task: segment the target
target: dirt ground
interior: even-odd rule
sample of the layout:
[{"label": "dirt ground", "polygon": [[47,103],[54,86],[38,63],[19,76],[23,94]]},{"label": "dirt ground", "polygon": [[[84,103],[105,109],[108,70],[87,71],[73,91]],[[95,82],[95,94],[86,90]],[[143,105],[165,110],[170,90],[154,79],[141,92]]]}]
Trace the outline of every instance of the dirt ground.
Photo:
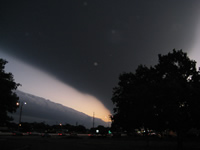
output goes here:
[{"label": "dirt ground", "polygon": [[[23,136],[15,137],[9,136],[7,137],[0,137],[0,150],[65,150],[63,149],[70,150],[175,150],[177,149],[177,145],[176,140],[170,140],[150,139],[148,143],[147,141],[141,139],[129,138],[120,138],[116,139],[112,138],[96,138],[92,139],[87,137],[83,138],[75,138],[57,137],[43,138],[39,136]],[[191,140],[188,142],[184,142],[184,146],[183,150],[200,150],[200,142],[196,140]]]}]

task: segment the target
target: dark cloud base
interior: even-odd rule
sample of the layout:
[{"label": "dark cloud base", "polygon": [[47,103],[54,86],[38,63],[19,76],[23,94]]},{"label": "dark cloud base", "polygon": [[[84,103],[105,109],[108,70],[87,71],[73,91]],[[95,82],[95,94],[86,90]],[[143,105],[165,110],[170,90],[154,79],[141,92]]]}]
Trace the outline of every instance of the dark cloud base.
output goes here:
[{"label": "dark cloud base", "polygon": [[3,50],[19,59],[40,69],[52,75],[61,81],[79,90],[79,91],[93,95],[102,101],[103,104],[111,111],[113,106],[111,101],[112,89],[117,83],[118,75],[123,72],[134,71],[139,64],[151,65],[157,63],[157,53],[166,54],[174,48],[183,50],[189,52],[194,42],[199,16],[198,9],[199,11],[200,1],[194,0],[167,0],[169,1],[160,0],[148,1],[150,0],[138,1],[139,0],[125,1],[116,0],[106,1],[89,0],[83,1],[79,0],[59,1],[53,1],[49,0],[39,1],[13,1],[12,3],[5,1],[1,2],[0,9],[1,18],[0,33],[0,46]]}]

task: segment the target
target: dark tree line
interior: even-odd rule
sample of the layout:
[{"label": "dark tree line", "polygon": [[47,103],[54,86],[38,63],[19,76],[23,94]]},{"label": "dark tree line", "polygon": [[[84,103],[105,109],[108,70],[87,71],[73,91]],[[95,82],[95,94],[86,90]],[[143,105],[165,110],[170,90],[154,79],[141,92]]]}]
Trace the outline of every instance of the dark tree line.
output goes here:
[{"label": "dark tree line", "polygon": [[18,106],[15,104],[17,103],[19,98],[18,97],[15,92],[15,91],[20,84],[16,83],[15,82],[12,73],[6,73],[4,69],[5,69],[5,65],[7,64],[7,61],[2,59],[0,59],[0,126],[4,126],[7,123],[13,119],[7,115],[8,112],[11,113],[15,112]]},{"label": "dark tree line", "polygon": [[[94,128],[87,129],[85,126],[81,125],[62,124],[53,125],[45,124],[45,122],[36,122],[30,123],[26,122],[22,122],[22,125],[20,129],[20,132],[25,132],[23,133],[30,132],[35,132],[42,133],[46,132],[51,133],[60,133],[58,132],[65,133],[75,133],[84,134],[88,133],[95,134],[107,135],[110,129],[109,127],[105,127],[100,125]],[[11,122],[7,124],[7,128],[2,131],[5,131],[9,132],[14,131],[18,131],[18,124]],[[98,129],[98,134],[97,132]]]},{"label": "dark tree line", "polygon": [[200,72],[196,68],[196,62],[192,60],[182,50],[174,51],[169,53],[166,55],[158,55],[159,60],[157,65],[149,67],[141,65],[136,69],[135,73],[124,73],[119,76],[119,81],[118,85],[113,90],[113,95],[112,100],[115,106],[114,110],[113,121],[113,126],[117,126],[122,127],[128,131],[130,131],[133,129],[141,127],[154,129],[158,131],[159,130],[170,129],[175,130],[179,134],[184,133],[191,128],[195,128],[199,127],[200,123]]}]

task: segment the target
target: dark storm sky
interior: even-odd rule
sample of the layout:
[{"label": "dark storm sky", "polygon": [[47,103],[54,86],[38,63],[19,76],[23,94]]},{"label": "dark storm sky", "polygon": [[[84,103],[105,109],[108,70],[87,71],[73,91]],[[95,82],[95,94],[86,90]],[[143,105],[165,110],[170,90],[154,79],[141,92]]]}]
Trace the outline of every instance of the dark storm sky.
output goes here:
[{"label": "dark storm sky", "polygon": [[31,0],[11,1],[7,0],[0,2],[0,47],[9,54],[52,75],[61,81],[73,87],[82,92],[90,94],[100,99],[110,111],[113,107],[111,100],[112,92],[112,88],[117,85],[119,73],[134,71],[139,64],[154,65],[157,61],[157,53],[166,54],[174,48],[181,49],[189,53],[195,42],[197,37],[196,32],[198,31],[200,0]]}]

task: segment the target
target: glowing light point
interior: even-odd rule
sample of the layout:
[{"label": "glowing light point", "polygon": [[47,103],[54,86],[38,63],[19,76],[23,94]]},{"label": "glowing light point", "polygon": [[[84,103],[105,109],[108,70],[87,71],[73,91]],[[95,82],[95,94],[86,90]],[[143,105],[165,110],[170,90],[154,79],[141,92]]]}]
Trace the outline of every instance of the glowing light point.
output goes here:
[{"label": "glowing light point", "polygon": [[98,66],[98,62],[94,62],[93,66],[94,64],[94,66]]}]

